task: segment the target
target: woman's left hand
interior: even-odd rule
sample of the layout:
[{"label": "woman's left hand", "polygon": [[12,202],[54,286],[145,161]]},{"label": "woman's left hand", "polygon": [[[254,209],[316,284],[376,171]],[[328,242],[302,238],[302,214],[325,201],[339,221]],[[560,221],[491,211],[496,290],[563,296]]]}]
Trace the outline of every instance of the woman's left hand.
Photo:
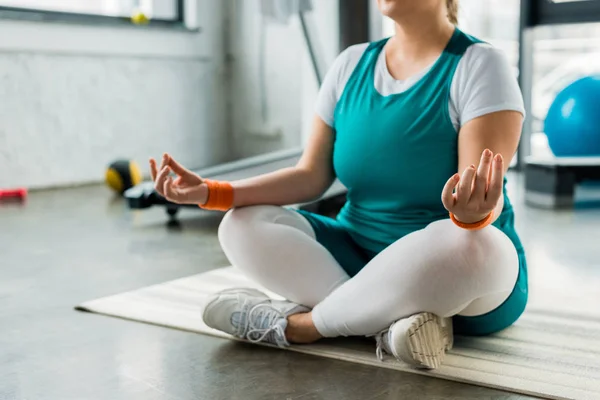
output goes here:
[{"label": "woman's left hand", "polygon": [[461,222],[469,224],[481,221],[489,215],[495,208],[503,193],[504,163],[501,154],[495,155],[487,148],[483,151],[478,169],[473,165],[465,169],[462,176],[457,173],[448,180],[442,191],[442,201],[445,208]]}]

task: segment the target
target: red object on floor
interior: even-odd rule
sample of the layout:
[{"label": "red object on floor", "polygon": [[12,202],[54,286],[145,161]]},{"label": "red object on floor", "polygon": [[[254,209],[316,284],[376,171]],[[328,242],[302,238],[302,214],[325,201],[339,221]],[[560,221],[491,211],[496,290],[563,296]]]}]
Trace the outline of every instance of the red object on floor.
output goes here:
[{"label": "red object on floor", "polygon": [[27,189],[25,188],[17,188],[13,189],[0,189],[0,201],[5,200],[25,200],[27,196]]}]

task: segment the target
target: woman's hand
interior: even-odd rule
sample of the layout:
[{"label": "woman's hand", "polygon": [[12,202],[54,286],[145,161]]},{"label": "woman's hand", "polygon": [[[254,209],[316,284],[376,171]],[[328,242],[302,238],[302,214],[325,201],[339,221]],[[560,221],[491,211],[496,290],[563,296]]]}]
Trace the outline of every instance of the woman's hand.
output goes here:
[{"label": "woman's hand", "polygon": [[501,154],[494,154],[486,148],[482,154],[479,166],[477,170],[473,164],[465,170],[461,176],[457,173],[448,180],[442,191],[442,201],[446,209],[456,217],[460,222],[467,223],[479,222],[488,216],[495,208],[503,193],[503,186],[504,164]]},{"label": "woman's hand", "polygon": [[[151,158],[150,161],[151,176],[155,184],[155,190],[161,195],[171,202],[181,204],[195,204],[202,205],[207,202],[208,194],[208,188],[201,177],[182,166],[178,163],[168,154],[164,154],[159,168],[157,168],[157,164],[155,160]],[[174,172],[177,176],[175,180],[169,173]]]}]

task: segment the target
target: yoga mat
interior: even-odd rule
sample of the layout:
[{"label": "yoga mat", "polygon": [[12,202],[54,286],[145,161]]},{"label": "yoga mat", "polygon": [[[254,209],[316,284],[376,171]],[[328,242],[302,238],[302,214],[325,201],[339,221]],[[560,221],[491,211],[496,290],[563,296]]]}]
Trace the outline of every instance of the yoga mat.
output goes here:
[{"label": "yoga mat", "polygon": [[[600,318],[552,311],[548,309],[531,307],[514,326],[488,337],[455,337],[455,348],[449,352],[441,368],[433,371],[416,370],[390,357],[381,362],[375,357],[375,343],[368,340],[345,338],[323,341],[312,345],[292,346],[289,350],[307,354],[397,370],[552,399],[600,399]],[[207,327],[202,320],[202,311],[209,295],[224,289],[236,287],[256,287],[274,297],[278,296],[263,289],[250,281],[231,266],[185,278],[83,303],[75,308],[80,310],[188,331],[234,339],[230,336]]]}]

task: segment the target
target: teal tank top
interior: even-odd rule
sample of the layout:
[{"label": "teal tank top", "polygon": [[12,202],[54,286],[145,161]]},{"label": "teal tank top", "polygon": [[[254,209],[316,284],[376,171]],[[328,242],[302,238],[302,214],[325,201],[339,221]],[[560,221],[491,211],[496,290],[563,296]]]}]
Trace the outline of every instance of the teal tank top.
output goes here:
[{"label": "teal tank top", "polygon": [[[443,52],[426,75],[406,91],[386,96],[381,95],[374,86],[376,62],[388,39],[371,43],[351,75],[336,106],[334,113],[334,127],[335,136],[333,162],[337,177],[348,189],[347,200],[337,218],[359,246],[375,254],[407,234],[423,228],[437,220],[449,217],[441,201],[441,192],[446,182],[458,169],[458,133],[452,123],[449,111],[450,88],[457,65],[469,46],[480,41],[456,29]],[[503,214],[494,224],[507,233],[517,247],[521,247],[513,227],[512,207],[505,189]]]}]

